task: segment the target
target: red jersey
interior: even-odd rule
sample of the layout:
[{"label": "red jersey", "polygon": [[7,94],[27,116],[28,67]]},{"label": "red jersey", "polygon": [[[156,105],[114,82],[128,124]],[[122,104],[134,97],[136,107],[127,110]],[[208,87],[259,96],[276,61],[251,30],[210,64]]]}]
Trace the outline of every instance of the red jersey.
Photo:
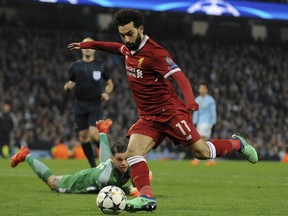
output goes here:
[{"label": "red jersey", "polygon": [[139,115],[154,115],[160,113],[164,115],[173,116],[174,111],[178,109],[187,110],[183,101],[178,97],[172,84],[167,78],[177,72],[181,72],[181,70],[173,60],[168,51],[159,45],[147,36],[145,36],[137,51],[131,51],[124,45],[119,43],[103,42],[80,42],[80,48],[93,48],[102,50],[117,54],[121,54],[125,56],[125,61],[126,71],[131,90],[138,109]]}]

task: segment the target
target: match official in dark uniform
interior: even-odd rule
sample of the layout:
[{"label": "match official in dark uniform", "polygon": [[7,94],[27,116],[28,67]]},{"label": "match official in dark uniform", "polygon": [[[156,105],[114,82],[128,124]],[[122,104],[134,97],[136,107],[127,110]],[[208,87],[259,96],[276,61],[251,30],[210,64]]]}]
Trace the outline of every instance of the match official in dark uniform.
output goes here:
[{"label": "match official in dark uniform", "polygon": [[0,159],[2,155],[2,157],[7,158],[10,156],[11,151],[11,147],[12,147],[10,142],[11,140],[11,133],[16,130],[15,129],[17,125],[17,118],[14,112],[11,111],[11,107],[10,103],[6,102],[5,101],[2,105],[0,102],[1,106],[0,111]]},{"label": "match official in dark uniform", "polygon": [[[82,49],[82,59],[72,63],[69,69],[69,80],[65,83],[64,88],[66,90],[70,90],[74,89],[75,96],[74,107],[76,130],[78,132],[80,141],[84,152],[91,166],[92,167],[96,167],[95,156],[91,145],[93,141],[99,148],[99,131],[95,125],[98,120],[102,119],[102,100],[107,101],[110,99],[109,95],[112,91],[114,87],[112,79],[110,77],[110,73],[106,70],[104,62],[95,59],[95,50],[91,49]],[[92,41],[94,39],[86,38],[82,42]]]}]

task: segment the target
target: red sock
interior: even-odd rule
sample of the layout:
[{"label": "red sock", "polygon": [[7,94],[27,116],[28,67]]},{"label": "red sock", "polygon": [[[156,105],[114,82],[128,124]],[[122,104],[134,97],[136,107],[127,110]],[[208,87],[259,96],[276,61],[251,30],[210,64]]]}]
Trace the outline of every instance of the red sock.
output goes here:
[{"label": "red sock", "polygon": [[210,141],[215,147],[216,151],[216,157],[220,157],[226,155],[226,154],[231,152],[232,150],[233,152],[233,145],[231,141],[229,140],[219,139],[215,139]]},{"label": "red sock", "polygon": [[232,144],[233,146],[233,150],[238,151],[240,151],[241,147],[241,145],[240,140],[233,139],[229,139],[229,140]]},{"label": "red sock", "polygon": [[144,195],[153,198],[154,196],[152,192],[152,190],[150,186],[149,174],[149,170],[146,162],[144,161],[140,161],[142,162],[139,162],[130,166],[130,175],[136,187],[140,193],[140,195]]}]

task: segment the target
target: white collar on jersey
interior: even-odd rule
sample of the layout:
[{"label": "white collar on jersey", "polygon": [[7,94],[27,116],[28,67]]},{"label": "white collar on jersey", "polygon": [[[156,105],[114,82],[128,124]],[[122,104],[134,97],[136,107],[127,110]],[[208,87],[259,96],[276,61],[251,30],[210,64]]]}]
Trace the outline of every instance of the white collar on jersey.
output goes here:
[{"label": "white collar on jersey", "polygon": [[149,37],[150,36],[144,35],[143,41],[142,41],[137,50],[134,51],[133,49],[131,52],[132,56],[133,55],[143,47],[146,43]]}]

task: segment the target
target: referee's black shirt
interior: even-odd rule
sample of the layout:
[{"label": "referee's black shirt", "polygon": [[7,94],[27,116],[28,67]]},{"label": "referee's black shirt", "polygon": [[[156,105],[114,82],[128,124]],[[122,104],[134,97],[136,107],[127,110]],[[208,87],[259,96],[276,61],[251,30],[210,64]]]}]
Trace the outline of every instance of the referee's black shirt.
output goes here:
[{"label": "referee's black shirt", "polygon": [[101,94],[103,91],[103,79],[106,81],[110,79],[110,73],[106,70],[104,62],[95,59],[94,61],[90,62],[85,62],[82,60],[78,60],[72,63],[69,69],[69,81],[72,81],[76,83],[74,90],[75,94],[75,99],[85,101],[94,101],[101,100]]}]

